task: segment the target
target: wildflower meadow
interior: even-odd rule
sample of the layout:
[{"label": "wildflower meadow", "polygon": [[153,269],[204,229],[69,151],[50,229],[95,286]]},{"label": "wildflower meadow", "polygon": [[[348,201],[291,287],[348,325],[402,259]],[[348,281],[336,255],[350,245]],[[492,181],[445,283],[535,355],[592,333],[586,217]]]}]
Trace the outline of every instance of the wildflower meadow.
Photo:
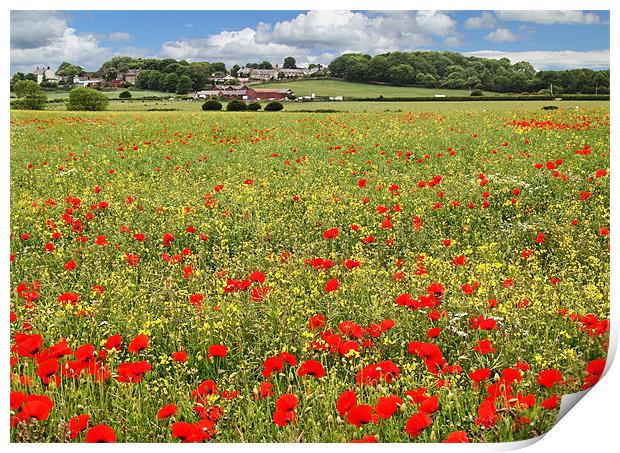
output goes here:
[{"label": "wildflower meadow", "polygon": [[10,401],[11,441],[20,442],[503,442],[533,438],[548,431],[555,423],[562,395],[594,386],[604,370],[609,336],[609,107],[604,106],[546,111],[425,111],[422,103],[415,111],[322,113],[264,112],[11,112]]}]

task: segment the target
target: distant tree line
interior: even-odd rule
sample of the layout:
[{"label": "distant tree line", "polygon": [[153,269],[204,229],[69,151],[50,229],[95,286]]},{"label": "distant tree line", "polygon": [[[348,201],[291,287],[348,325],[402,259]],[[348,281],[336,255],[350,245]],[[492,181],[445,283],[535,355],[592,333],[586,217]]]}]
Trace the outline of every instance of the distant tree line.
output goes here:
[{"label": "distant tree line", "polygon": [[478,89],[503,93],[543,92],[549,90],[553,84],[553,94],[570,93],[597,94],[609,94],[610,70],[597,71],[586,69],[579,69],[552,71],[536,71],[530,63],[523,61],[512,64],[508,58],[490,59],[463,55],[455,52],[392,52],[374,56],[358,53],[347,53],[333,60],[328,68],[332,76],[350,81],[365,82],[380,82],[398,85],[412,85],[435,88],[466,89]]}]

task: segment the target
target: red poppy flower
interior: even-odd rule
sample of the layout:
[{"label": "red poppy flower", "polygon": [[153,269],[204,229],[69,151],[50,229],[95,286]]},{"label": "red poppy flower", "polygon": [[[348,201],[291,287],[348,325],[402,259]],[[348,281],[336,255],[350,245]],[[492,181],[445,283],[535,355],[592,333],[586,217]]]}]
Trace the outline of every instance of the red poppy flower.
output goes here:
[{"label": "red poppy flower", "polygon": [[465,431],[457,431],[449,434],[445,440],[441,442],[443,443],[470,443],[470,442]]},{"label": "red poppy flower", "polygon": [[73,259],[64,264],[66,265],[64,266],[66,270],[72,270],[76,268],[76,263]]},{"label": "red poppy flower", "polygon": [[54,406],[53,401],[48,397],[44,395],[29,395],[24,398],[22,409],[17,415],[20,420],[27,421],[31,418],[35,418],[40,421],[48,419],[50,413]]},{"label": "red poppy flower", "polygon": [[332,239],[338,236],[338,228],[332,228],[330,229],[325,231],[323,235],[324,235],[324,238],[328,239]]},{"label": "red poppy flower", "polygon": [[263,365],[263,369],[262,373],[266,380],[273,372],[278,373],[282,371],[284,365],[284,361],[282,357],[270,357],[265,361]]},{"label": "red poppy flower", "polygon": [[200,437],[197,426],[191,424],[186,422],[176,422],[171,426],[172,436],[173,438],[180,439],[183,443],[198,442]]},{"label": "red poppy flower", "polygon": [[88,425],[89,419],[89,414],[84,414],[73,417],[69,422],[70,435],[72,439],[76,439],[80,433],[86,429]]},{"label": "red poppy flower", "polygon": [[483,368],[470,372],[469,375],[470,377],[474,382],[477,386],[482,380],[484,380],[490,377],[491,371],[489,368]]},{"label": "red poppy flower", "polygon": [[157,415],[159,420],[163,420],[165,418],[176,415],[177,413],[177,405],[173,404],[169,404],[160,408]]},{"label": "red poppy flower", "polygon": [[116,442],[116,436],[114,431],[108,426],[104,424],[100,424],[92,427],[86,434],[86,443],[112,443]]},{"label": "red poppy flower", "polygon": [[145,334],[139,334],[129,343],[128,351],[136,353],[148,348],[149,344],[149,337]]},{"label": "red poppy flower", "polygon": [[423,430],[432,424],[432,419],[427,415],[423,413],[416,413],[410,417],[406,424],[405,429],[408,435],[415,439],[415,438],[419,436]]},{"label": "red poppy flower", "polygon": [[496,409],[494,401],[491,399],[487,399],[480,404],[478,410],[478,417],[475,421],[477,425],[481,425],[487,428],[495,425],[496,419]]},{"label": "red poppy flower", "polygon": [[371,422],[373,418],[373,408],[369,405],[364,404],[362,405],[358,405],[350,409],[347,414],[347,422],[357,427],[360,427],[364,424]]},{"label": "red poppy flower", "polygon": [[280,353],[280,357],[291,366],[296,366],[297,362],[297,360],[295,356],[285,351],[284,351]]},{"label": "red poppy flower", "polygon": [[484,355],[485,355],[492,352],[496,352],[495,348],[491,347],[491,344],[490,340],[479,340],[477,345],[473,347],[474,350]]},{"label": "red poppy flower", "polygon": [[170,233],[166,232],[163,236],[163,243],[165,247],[169,247],[171,242],[175,240],[174,236]]},{"label": "red poppy flower", "polygon": [[456,266],[463,266],[465,263],[465,256],[463,255],[461,255],[459,256],[453,260],[453,264]]},{"label": "red poppy flower", "polygon": [[342,393],[337,400],[336,407],[340,417],[343,417],[345,413],[346,413],[351,409],[357,405],[357,399],[354,390],[350,390]]},{"label": "red poppy flower", "polygon": [[560,372],[556,369],[549,369],[541,371],[536,381],[541,385],[547,388],[553,387],[557,383],[562,383],[562,376]]},{"label": "red poppy flower", "polygon": [[172,353],[172,358],[174,362],[186,362],[188,357],[186,352],[182,351],[180,351]]},{"label": "red poppy flower", "polygon": [[298,376],[305,376],[307,375],[312,376],[318,379],[324,377],[325,373],[324,369],[321,363],[315,360],[308,360],[303,362],[298,369]]},{"label": "red poppy flower", "polygon": [[208,358],[216,357],[223,358],[227,356],[228,350],[226,346],[218,344],[213,345],[209,346],[208,351]]},{"label": "red poppy flower", "polygon": [[397,396],[390,395],[386,397],[380,397],[378,402],[375,406],[375,410],[378,417],[383,419],[387,419],[397,412],[400,405],[402,405],[402,400]]},{"label": "red poppy flower", "polygon": [[556,394],[546,399],[540,403],[541,407],[542,407],[548,410],[556,409],[559,398],[559,395]]},{"label": "red poppy flower", "polygon": [[351,443],[377,443],[377,439],[375,435],[366,435],[359,439],[360,440],[355,439],[351,440]]},{"label": "red poppy flower", "polygon": [[273,385],[266,381],[261,384],[259,391],[259,398],[264,398],[270,396],[272,396],[274,392],[273,389]]},{"label": "red poppy flower", "polygon": [[439,409],[438,396],[436,395],[426,399],[421,403],[419,407],[419,411],[426,414],[432,414],[438,410]]},{"label": "red poppy flower", "polygon": [[325,288],[324,288],[326,292],[332,292],[338,289],[339,285],[339,284],[338,280],[334,278],[335,279],[330,280],[325,284]]}]

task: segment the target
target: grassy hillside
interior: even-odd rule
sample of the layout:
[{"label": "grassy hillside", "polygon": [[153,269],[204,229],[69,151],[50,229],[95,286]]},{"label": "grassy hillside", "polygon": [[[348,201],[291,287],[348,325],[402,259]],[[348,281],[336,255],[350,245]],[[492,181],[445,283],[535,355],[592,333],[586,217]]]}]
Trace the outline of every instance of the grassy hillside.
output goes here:
[{"label": "grassy hillside", "polygon": [[[377,97],[381,95],[385,97],[427,96],[432,97],[438,94],[442,94],[446,96],[466,96],[469,94],[468,90],[444,89],[409,87],[400,87],[396,86],[350,82],[337,80],[324,79],[310,80],[301,80],[281,82],[274,82],[255,85],[259,88],[268,88],[291,89],[296,96],[307,96],[313,93],[317,96],[338,96],[364,98],[370,98]],[[486,95],[491,95],[495,93],[485,92]]]}]

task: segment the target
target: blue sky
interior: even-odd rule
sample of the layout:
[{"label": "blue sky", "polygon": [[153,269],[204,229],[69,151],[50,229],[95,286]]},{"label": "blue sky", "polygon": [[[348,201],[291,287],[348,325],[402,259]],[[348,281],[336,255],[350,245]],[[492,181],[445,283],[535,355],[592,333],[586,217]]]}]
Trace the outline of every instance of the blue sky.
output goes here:
[{"label": "blue sky", "polygon": [[80,64],[88,70],[95,70],[104,61],[115,55],[181,58],[191,61],[223,61],[229,65],[266,60],[280,64],[285,56],[293,55],[301,66],[310,63],[328,63],[341,53],[353,51],[374,54],[397,50],[447,50],[494,58],[509,57],[511,61],[528,60],[538,69],[558,69],[580,67],[609,68],[609,12],[601,11],[424,11],[166,11],[12,11],[11,16],[11,70],[29,71],[40,65],[56,66],[64,61]]}]

